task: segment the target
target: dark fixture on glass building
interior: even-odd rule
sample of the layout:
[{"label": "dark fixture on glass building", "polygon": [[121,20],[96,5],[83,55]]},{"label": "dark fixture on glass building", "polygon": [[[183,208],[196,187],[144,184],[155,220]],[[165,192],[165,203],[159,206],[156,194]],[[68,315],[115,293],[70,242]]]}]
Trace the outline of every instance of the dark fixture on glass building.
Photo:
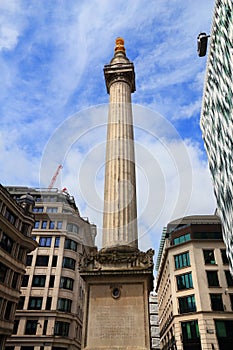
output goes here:
[{"label": "dark fixture on glass building", "polygon": [[204,57],[206,55],[208,39],[210,36],[203,32],[204,33],[200,33],[197,38],[197,47],[198,47],[197,49],[199,58],[200,57]]}]

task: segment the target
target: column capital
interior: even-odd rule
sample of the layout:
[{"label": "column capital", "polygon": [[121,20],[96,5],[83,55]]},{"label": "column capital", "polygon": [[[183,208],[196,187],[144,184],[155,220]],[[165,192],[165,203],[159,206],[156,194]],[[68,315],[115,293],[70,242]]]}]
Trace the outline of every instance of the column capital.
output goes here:
[{"label": "column capital", "polygon": [[134,66],[132,62],[127,58],[125,51],[124,42],[123,38],[118,37],[116,40],[116,45],[114,51],[114,56],[111,60],[110,63],[104,66],[104,73],[107,91],[109,93],[111,85],[116,82],[120,81],[126,83],[130,86],[130,90],[132,94],[136,90],[135,83],[135,75]]},{"label": "column capital", "polygon": [[135,83],[135,76],[134,67],[133,63],[125,63],[120,65],[118,64],[113,64],[105,65],[104,68],[104,73],[107,91],[109,94],[110,88],[110,87],[113,83],[121,81],[126,83],[130,86],[131,92],[131,93],[135,92],[136,88]]}]

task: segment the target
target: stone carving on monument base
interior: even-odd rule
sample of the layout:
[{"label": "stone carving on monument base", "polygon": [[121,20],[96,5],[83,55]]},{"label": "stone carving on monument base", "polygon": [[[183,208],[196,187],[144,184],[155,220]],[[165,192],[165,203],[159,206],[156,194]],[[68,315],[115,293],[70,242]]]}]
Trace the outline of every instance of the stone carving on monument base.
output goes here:
[{"label": "stone carving on monument base", "polygon": [[82,257],[79,262],[79,268],[80,272],[86,272],[95,270],[95,271],[108,269],[111,268],[116,268],[116,266],[121,269],[130,269],[135,268],[136,270],[140,269],[147,270],[153,270],[153,258],[154,252],[151,248],[147,252],[143,252],[139,250],[126,251],[122,249],[117,248],[113,249],[102,250],[98,252],[96,249],[90,254]]}]

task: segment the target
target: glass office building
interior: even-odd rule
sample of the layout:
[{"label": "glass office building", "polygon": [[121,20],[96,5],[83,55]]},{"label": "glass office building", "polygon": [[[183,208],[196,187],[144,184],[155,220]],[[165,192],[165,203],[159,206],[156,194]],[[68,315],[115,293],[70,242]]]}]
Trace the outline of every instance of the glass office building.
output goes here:
[{"label": "glass office building", "polygon": [[233,102],[232,75],[233,53],[233,4],[232,0],[216,0],[214,10],[212,28],[210,35],[209,54],[207,64],[206,75],[200,124],[206,150],[208,156],[209,166],[213,181],[215,197],[217,202],[218,212],[222,222],[224,239],[230,264],[231,273],[233,274],[233,170],[233,161],[232,157],[233,145]]}]

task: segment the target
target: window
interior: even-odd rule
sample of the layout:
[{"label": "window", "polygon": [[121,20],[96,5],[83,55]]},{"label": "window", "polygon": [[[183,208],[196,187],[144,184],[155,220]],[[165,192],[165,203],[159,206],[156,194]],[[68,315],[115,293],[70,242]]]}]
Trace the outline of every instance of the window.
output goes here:
[{"label": "window", "polygon": [[34,346],[21,346],[21,350],[34,350]]},{"label": "window", "polygon": [[45,255],[38,255],[36,259],[36,266],[48,266],[49,256]]},{"label": "window", "polygon": [[203,252],[205,264],[216,264],[215,260],[214,251],[215,250],[203,250]]},{"label": "window", "polygon": [[32,283],[32,287],[43,287],[45,286],[46,276],[44,275],[34,275],[33,278]]},{"label": "window", "polygon": [[41,334],[46,335],[47,332],[48,320],[44,320],[43,331],[43,333]]},{"label": "window", "polygon": [[12,334],[17,334],[19,324],[19,320],[15,319],[14,322],[13,330]]},{"label": "window", "polygon": [[[37,328],[38,320],[27,320],[25,330],[25,335],[35,335],[36,333]],[[22,347],[21,348],[22,350]]]},{"label": "window", "polygon": [[4,217],[13,225],[15,225],[16,219],[16,217],[7,207],[6,210],[4,214]]},{"label": "window", "polygon": [[175,245],[176,245],[189,241],[191,239],[190,234],[191,233],[187,233],[181,236],[176,238],[174,238],[173,243]]},{"label": "window", "polygon": [[0,282],[3,283],[5,282],[7,271],[8,270],[7,266],[6,266],[2,263],[0,261]]},{"label": "window", "polygon": [[184,313],[195,312],[196,310],[195,298],[194,295],[191,295],[189,296],[178,298],[179,304],[179,310],[180,314]]},{"label": "window", "polygon": [[73,290],[73,288],[74,280],[70,278],[66,277],[61,277],[60,282],[60,288],[64,289]]},{"label": "window", "polygon": [[62,267],[70,269],[75,270],[75,265],[76,261],[74,259],[66,257],[65,258],[64,256],[63,261]]},{"label": "window", "polygon": [[24,223],[23,223],[21,228],[21,232],[26,236],[27,236],[31,235],[29,234],[29,230],[30,226],[28,224]]},{"label": "window", "polygon": [[55,275],[51,275],[50,277],[49,284],[49,288],[53,288],[54,287]]},{"label": "window", "polygon": [[50,221],[49,224],[49,229],[54,229],[55,227],[55,221]]},{"label": "window", "polygon": [[51,196],[49,196],[49,201],[52,202],[57,202],[57,196],[53,195]]},{"label": "window", "polygon": [[228,287],[233,287],[233,279],[229,270],[225,270],[225,275]]},{"label": "window", "polygon": [[233,334],[232,333],[233,325],[233,321],[231,320],[215,320],[215,324],[217,337],[219,342],[219,349],[232,349]]},{"label": "window", "polygon": [[62,229],[62,221],[58,221],[57,224],[57,229]]},{"label": "window", "polygon": [[191,273],[187,273],[185,274],[176,276],[177,282],[177,289],[180,290],[191,288],[193,288],[192,274]]},{"label": "window", "polygon": [[24,262],[24,255],[25,257],[24,253],[24,249],[20,247],[19,249],[18,256],[18,260],[21,260],[19,261]]},{"label": "window", "polygon": [[47,227],[47,221],[42,221],[42,226],[41,227],[42,229],[46,229]]},{"label": "window", "polygon": [[233,294],[229,294],[231,305],[231,310],[233,310]]},{"label": "window", "polygon": [[2,236],[0,242],[0,247],[4,250],[10,254],[12,250],[14,241],[6,234],[3,231]]},{"label": "window", "polygon": [[175,264],[175,268],[178,269],[185,267],[190,266],[190,261],[189,252],[187,252],[174,256]]},{"label": "window", "polygon": [[206,271],[208,283],[209,288],[210,287],[219,287],[219,284],[218,275],[217,271]]},{"label": "window", "polygon": [[46,304],[46,310],[51,310],[52,298],[53,297],[47,297]]},{"label": "window", "polygon": [[30,297],[29,300],[28,306],[28,310],[41,310],[42,306],[43,298],[41,297]]},{"label": "window", "polygon": [[211,303],[211,307],[213,311],[224,311],[224,309],[222,299],[222,295],[220,294],[210,294]]},{"label": "window", "polygon": [[43,207],[34,207],[33,210],[33,212],[38,213],[42,213],[43,211]]},{"label": "window", "polygon": [[39,229],[40,223],[39,219],[38,221],[37,219],[34,223],[34,229]]},{"label": "window", "polygon": [[18,285],[18,281],[20,274],[16,272],[15,272],[13,276],[12,283],[11,285],[13,289],[16,289]]},{"label": "window", "polygon": [[55,237],[55,240],[54,247],[59,247],[60,243],[60,237]]},{"label": "window", "polygon": [[44,247],[51,247],[51,243],[52,237],[40,237],[39,242],[39,246]]},{"label": "window", "polygon": [[6,307],[4,316],[5,320],[11,320],[12,318],[12,312],[14,308],[15,305],[16,304],[10,301],[7,301],[7,305]]},{"label": "window", "polygon": [[221,253],[222,259],[223,264],[224,264],[228,265],[229,263],[226,252],[226,249],[221,249]]},{"label": "window", "polygon": [[42,202],[42,200],[41,196],[35,196],[33,197],[35,201],[36,202]]},{"label": "window", "polygon": [[58,208],[56,207],[47,207],[47,213],[57,213],[58,212]]},{"label": "window", "polygon": [[70,239],[65,239],[65,243],[64,248],[66,249],[70,249],[74,251],[77,251],[77,243],[74,241]]},{"label": "window", "polygon": [[29,266],[31,266],[32,262],[32,260],[33,256],[31,255],[27,255],[26,261],[26,265]]},{"label": "window", "polygon": [[65,213],[72,213],[73,211],[71,208],[67,209],[68,208],[63,208],[62,212]]},{"label": "window", "polygon": [[196,320],[192,320],[194,321],[182,322],[181,321],[182,334],[183,340],[186,342],[191,340],[195,340],[200,338],[199,330],[198,325],[198,321]]},{"label": "window", "polygon": [[57,265],[57,257],[55,254],[52,259],[52,267],[56,267]]},{"label": "window", "polygon": [[25,296],[20,296],[16,309],[21,310],[23,310],[24,306],[25,298]]},{"label": "window", "polygon": [[21,287],[27,287],[28,286],[29,276],[30,275],[24,275],[22,280],[22,284]]},{"label": "window", "polygon": [[67,230],[68,232],[77,233],[78,235],[79,227],[77,225],[70,223],[68,223],[67,226]]},{"label": "window", "polygon": [[72,300],[64,298],[58,298],[57,309],[57,310],[62,311],[71,312],[71,310]]},{"label": "window", "polygon": [[55,323],[54,331],[54,335],[64,336],[68,336],[69,334],[69,325],[70,327],[69,323],[65,322],[57,321]]},{"label": "window", "polygon": [[199,239],[204,240],[208,239],[217,240],[222,239],[222,233],[220,232],[194,232],[193,234],[193,238],[196,239],[201,240]]}]

